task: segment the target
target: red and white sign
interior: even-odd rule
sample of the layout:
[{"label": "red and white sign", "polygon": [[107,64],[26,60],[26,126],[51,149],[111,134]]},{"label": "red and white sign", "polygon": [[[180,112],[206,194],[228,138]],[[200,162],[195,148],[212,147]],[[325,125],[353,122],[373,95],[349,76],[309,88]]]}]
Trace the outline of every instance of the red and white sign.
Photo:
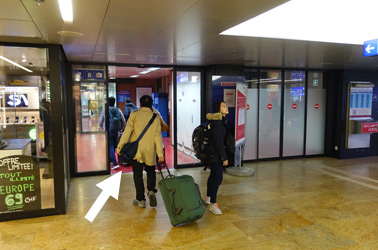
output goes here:
[{"label": "red and white sign", "polygon": [[297,108],[297,104],[295,102],[293,105],[292,103],[292,108],[295,109]]},{"label": "red and white sign", "polygon": [[377,133],[378,131],[378,122],[373,122],[375,123],[363,123],[362,126],[362,133]]},{"label": "red and white sign", "polygon": [[235,131],[235,145],[239,145],[244,142],[245,138],[246,113],[247,106],[247,102],[246,98],[248,87],[247,89],[247,85],[238,83],[236,89],[237,93],[236,100],[236,122]]},{"label": "red and white sign", "polygon": [[267,107],[269,110],[272,109],[272,104],[268,104]]},{"label": "red and white sign", "polygon": [[319,109],[319,104],[317,102],[314,106],[315,109]]},{"label": "red and white sign", "polygon": [[225,87],[226,86],[231,87],[235,87],[236,86],[236,82],[221,82],[221,86]]},{"label": "red and white sign", "polygon": [[247,110],[251,109],[250,108],[250,105],[248,103],[247,105]]}]

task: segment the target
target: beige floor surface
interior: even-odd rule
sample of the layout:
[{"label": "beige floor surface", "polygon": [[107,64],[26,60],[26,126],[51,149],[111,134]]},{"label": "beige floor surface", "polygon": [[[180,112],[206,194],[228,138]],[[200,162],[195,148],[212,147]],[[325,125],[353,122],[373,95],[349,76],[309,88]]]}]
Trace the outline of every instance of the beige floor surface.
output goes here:
[{"label": "beige floor surface", "polygon": [[[253,177],[239,177],[224,175],[224,179],[219,191],[218,203],[223,212],[222,216],[216,216],[207,210],[203,218],[191,224],[178,227],[172,227],[162,201],[160,193],[157,194],[158,205],[155,209],[148,206],[144,209],[132,206],[132,200],[135,195],[131,173],[122,175],[119,201],[110,197],[92,224],[84,218],[89,209],[102,191],[95,185],[109,176],[103,176],[79,178],[72,179],[67,214],[63,215],[4,222],[0,222],[0,249],[218,249],[336,249],[340,250],[351,249],[378,249],[378,157],[374,157],[344,160],[323,157],[244,164],[256,171]],[[204,172],[201,168],[175,170],[176,175],[191,174],[200,186],[204,197],[206,191],[206,183],[209,171]]]}]

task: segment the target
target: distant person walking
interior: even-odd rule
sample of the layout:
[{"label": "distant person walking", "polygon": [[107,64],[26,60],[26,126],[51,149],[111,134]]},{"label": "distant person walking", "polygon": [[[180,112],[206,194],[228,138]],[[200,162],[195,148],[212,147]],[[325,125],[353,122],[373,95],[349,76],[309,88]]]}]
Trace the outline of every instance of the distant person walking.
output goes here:
[{"label": "distant person walking", "polygon": [[129,118],[130,114],[134,111],[138,110],[138,107],[132,103],[131,99],[129,98],[127,98],[126,101],[126,103],[124,107],[124,117],[126,121],[126,123]]},{"label": "distant person walking", "polygon": [[[145,199],[145,189],[143,179],[143,168],[147,173],[147,195],[149,198],[150,207],[156,207],[157,203],[155,193],[157,192],[156,187],[156,175],[155,171],[156,157],[157,153],[159,162],[164,162],[163,145],[161,131],[161,125],[159,117],[157,116],[152,123],[139,142],[137,152],[132,161],[133,176],[136,193],[136,198],[133,202],[133,205],[143,208],[146,206]],[[145,95],[140,98],[141,108],[138,110],[131,113],[124,132],[117,147],[118,154],[126,143],[136,141],[139,136],[154,115],[152,108],[153,101],[151,96]]]},{"label": "distant person walking", "polygon": [[[111,163],[111,169],[117,169],[119,166],[116,159],[115,154],[115,147],[117,146],[118,140],[118,133],[124,129],[126,124],[126,122],[123,115],[121,110],[119,108],[115,107],[115,98],[113,97],[109,97],[109,130],[108,137],[109,147],[109,151]],[[105,110],[102,110],[99,120],[98,125],[104,130],[102,131],[106,131],[105,122]]]}]

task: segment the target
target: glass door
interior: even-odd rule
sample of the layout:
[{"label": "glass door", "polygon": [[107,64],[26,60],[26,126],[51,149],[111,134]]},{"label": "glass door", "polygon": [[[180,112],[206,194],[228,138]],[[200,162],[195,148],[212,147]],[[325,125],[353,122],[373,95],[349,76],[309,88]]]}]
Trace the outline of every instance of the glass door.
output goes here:
[{"label": "glass door", "polygon": [[[88,75],[87,71],[94,71],[96,70],[75,69],[75,80],[73,88],[73,94],[75,106],[76,136],[75,135],[76,158],[76,173],[90,172],[103,171],[107,171],[107,141],[105,129],[99,125],[100,113],[105,112],[106,94],[105,82],[100,80],[93,79],[88,79]],[[105,70],[97,70],[103,74]],[[84,73],[85,75],[78,76],[79,73]]]},{"label": "glass door", "polygon": [[305,94],[305,71],[285,71],[284,113],[283,132],[283,157],[290,156],[298,156],[304,154],[304,138]]},{"label": "glass door", "polygon": [[280,157],[280,131],[281,97],[281,71],[271,70],[273,71],[261,71],[260,74],[259,105],[259,132],[258,153],[259,159],[268,158],[273,158]]},{"label": "glass door", "polygon": [[308,97],[307,106],[306,139],[306,155],[311,155],[324,154],[325,127],[325,123],[326,115],[325,117],[326,107],[326,91],[323,85],[323,73],[319,72],[308,72]]},{"label": "glass door", "polygon": [[177,164],[186,164],[197,163],[200,161],[195,156],[192,145],[192,132],[201,122],[201,72],[177,71],[176,77],[177,113],[177,160]]}]

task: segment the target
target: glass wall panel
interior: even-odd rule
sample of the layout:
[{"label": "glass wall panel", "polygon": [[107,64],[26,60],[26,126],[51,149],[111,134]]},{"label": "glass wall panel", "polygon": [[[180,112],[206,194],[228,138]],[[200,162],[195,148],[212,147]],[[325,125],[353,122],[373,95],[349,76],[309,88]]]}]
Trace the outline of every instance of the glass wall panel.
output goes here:
[{"label": "glass wall panel", "polygon": [[283,135],[283,156],[296,156],[304,154],[304,125],[305,103],[305,71],[285,71],[285,81],[284,104],[284,112]]},{"label": "glass wall panel", "polygon": [[323,87],[323,73],[319,72],[308,72],[308,94],[307,107],[306,140],[306,155],[324,154],[325,121],[326,103],[326,91]]},{"label": "glass wall panel", "polygon": [[199,72],[177,71],[177,145],[177,160],[178,164],[182,164],[195,163],[199,162],[194,153],[192,146],[192,132],[201,122],[201,73]]},{"label": "glass wall panel", "polygon": [[34,211],[51,208],[55,208],[54,183],[53,146],[51,124],[51,107],[50,84],[61,84],[59,83],[50,83],[48,68],[48,50],[44,48],[12,47],[0,46],[0,176],[0,217],[16,213]]},{"label": "glass wall panel", "polygon": [[107,138],[106,127],[99,127],[99,119],[102,112],[105,112],[106,90],[104,81],[105,79],[104,75],[105,71],[104,67],[100,66],[87,68],[81,68],[81,66],[74,66],[74,82],[73,91],[75,107],[76,127],[76,161],[77,173],[85,172],[102,171],[107,170],[107,145],[106,147]]},{"label": "glass wall panel", "polygon": [[273,71],[261,71],[260,74],[259,105],[259,147],[258,154],[260,159],[265,158],[270,158],[279,157],[280,151],[280,121],[281,99],[281,71],[271,70]]},{"label": "glass wall panel", "polygon": [[252,160],[257,159],[257,143],[258,121],[258,81],[257,70],[254,70],[247,73],[248,90],[247,95],[247,110],[245,132],[245,147],[243,160]]}]

